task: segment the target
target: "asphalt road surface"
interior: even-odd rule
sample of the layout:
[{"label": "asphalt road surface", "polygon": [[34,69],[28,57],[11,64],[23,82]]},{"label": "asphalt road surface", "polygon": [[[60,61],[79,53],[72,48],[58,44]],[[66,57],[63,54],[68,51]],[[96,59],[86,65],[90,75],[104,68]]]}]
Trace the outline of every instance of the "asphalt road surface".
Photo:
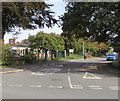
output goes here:
[{"label": "asphalt road surface", "polygon": [[43,66],[39,65],[39,68],[31,70],[15,73],[7,74],[3,74],[2,77],[2,82],[0,86],[2,86],[2,99],[118,99],[118,90],[119,92],[118,83],[118,77],[115,75],[103,73],[96,71],[92,71],[86,70],[85,66],[95,63],[104,63],[106,62],[104,58],[96,58],[94,59],[89,59],[85,60],[85,61],[81,59],[77,60],[71,60],[63,62],[58,64],[46,65]]}]

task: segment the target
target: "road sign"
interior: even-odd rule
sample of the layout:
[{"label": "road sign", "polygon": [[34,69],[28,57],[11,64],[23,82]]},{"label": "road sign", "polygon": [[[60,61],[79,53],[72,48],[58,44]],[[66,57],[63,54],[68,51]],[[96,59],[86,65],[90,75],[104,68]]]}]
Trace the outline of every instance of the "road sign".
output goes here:
[{"label": "road sign", "polygon": [[72,53],[75,51],[73,49],[69,49],[69,52]]},{"label": "road sign", "polygon": [[14,45],[15,43],[15,39],[11,38],[10,40],[9,38],[9,45]]}]

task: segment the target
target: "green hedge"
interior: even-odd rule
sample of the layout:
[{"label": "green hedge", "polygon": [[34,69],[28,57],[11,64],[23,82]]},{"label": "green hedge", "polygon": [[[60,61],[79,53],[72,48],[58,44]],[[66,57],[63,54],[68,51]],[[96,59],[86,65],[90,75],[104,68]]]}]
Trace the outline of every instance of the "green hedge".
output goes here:
[{"label": "green hedge", "polygon": [[14,63],[13,53],[12,53],[7,45],[4,45],[2,48],[1,59],[2,65],[10,65]]}]

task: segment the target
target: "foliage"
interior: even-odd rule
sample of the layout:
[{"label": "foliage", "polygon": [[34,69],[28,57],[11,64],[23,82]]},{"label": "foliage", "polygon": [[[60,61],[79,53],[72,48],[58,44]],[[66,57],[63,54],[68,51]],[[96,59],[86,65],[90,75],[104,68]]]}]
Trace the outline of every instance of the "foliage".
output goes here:
[{"label": "foliage", "polygon": [[[76,38],[86,38],[92,41],[104,42],[108,42],[110,44],[114,46],[114,43],[118,43],[120,38],[120,33],[119,35],[120,30],[119,26],[120,18],[119,20],[120,15],[119,11],[120,7],[120,2],[70,2],[66,7],[66,13],[63,14],[65,15],[61,17],[61,18],[63,22],[62,26],[63,32],[62,36],[68,37],[68,39],[72,38],[72,36],[76,35]],[[118,44],[115,45],[118,46]]]},{"label": "foliage", "polygon": [[1,39],[0,40],[0,62],[2,58],[2,47],[3,43]]},{"label": "foliage", "polygon": [[37,57],[32,53],[28,53],[30,54],[27,54],[23,57],[19,58],[18,62],[19,60],[19,62],[32,63],[36,63],[37,61]]},{"label": "foliage", "polygon": [[76,38],[72,37],[72,39],[64,38],[68,40],[65,40],[66,44],[66,50],[73,49],[74,49],[75,54],[77,52],[82,52],[83,47],[83,43],[85,40],[81,38]]},{"label": "foliage", "polygon": [[29,43],[28,39],[25,39],[20,42],[23,44],[29,44]]},{"label": "foliage", "polygon": [[[96,56],[101,55],[105,55],[105,53],[109,50],[109,46],[107,44],[103,43],[93,42],[89,42],[88,44],[89,46],[87,46],[88,50],[88,53],[92,53],[92,55]],[[89,48],[90,47],[90,50]]]},{"label": "foliage", "polygon": [[4,45],[2,48],[2,51],[1,58],[2,56],[1,60],[3,65],[10,65],[14,63],[14,60],[12,52],[11,53],[10,49],[8,45]]},{"label": "foliage", "polygon": [[38,27],[40,28],[45,26],[46,25],[48,27],[52,27],[53,24],[57,23],[57,20],[55,20],[52,14],[55,13],[50,10],[51,5],[52,7],[53,5],[46,4],[45,2],[2,2],[2,39],[4,38],[5,32],[6,32],[14,31],[14,28],[17,27],[25,29],[34,29]]},{"label": "foliage", "polygon": [[108,45],[104,44],[106,43],[91,42],[86,39],[80,38],[76,38],[73,36],[72,35],[71,39],[66,38],[68,37],[64,38],[66,50],[73,49],[74,49],[74,53],[82,53],[83,51],[83,45],[84,43],[84,47],[85,53],[96,56],[98,56],[96,55],[100,52],[105,54],[105,52],[107,52],[109,48]]},{"label": "foliage", "polygon": [[[63,38],[59,35],[57,35],[53,33],[47,34],[49,33],[39,32],[38,34],[33,36],[29,36],[29,38],[28,39],[30,44],[29,45],[30,48],[33,49],[41,49],[45,51],[45,56],[47,55],[47,51],[50,50],[51,51],[64,50],[64,42]],[[46,58],[48,57],[44,57]]]},{"label": "foliage", "polygon": [[36,56],[33,55],[35,54],[29,53],[24,56],[25,57],[15,58],[13,53],[11,51],[9,45],[3,45],[1,55],[0,53],[1,57],[1,61],[2,65],[13,65],[17,64],[18,66],[18,64],[31,63],[35,63],[37,60]]}]

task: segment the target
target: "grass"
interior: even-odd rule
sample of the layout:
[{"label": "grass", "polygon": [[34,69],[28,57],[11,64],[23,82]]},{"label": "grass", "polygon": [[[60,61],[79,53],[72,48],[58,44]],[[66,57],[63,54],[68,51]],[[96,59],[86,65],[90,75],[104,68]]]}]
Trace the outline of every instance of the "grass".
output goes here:
[{"label": "grass", "polygon": [[50,61],[52,59],[50,58],[46,58],[48,59],[42,58],[41,58],[37,61]]},{"label": "grass", "polygon": [[58,60],[63,60],[76,59],[82,59],[83,57],[83,56],[75,54],[70,54],[72,55],[65,57],[67,58],[61,58]]},{"label": "grass", "polygon": [[2,62],[0,60],[0,68],[7,68],[9,66],[2,65]]},{"label": "grass", "polygon": [[0,66],[0,68],[7,68],[7,66]]},{"label": "grass", "polygon": [[57,59],[60,60],[70,60],[67,58],[59,58],[61,59]]},{"label": "grass", "polygon": [[[60,58],[55,58],[52,60],[64,60],[75,59],[79,59],[83,58],[83,56],[76,54],[70,54],[72,55],[65,57],[67,58],[58,57]],[[47,60],[43,58],[42,58],[37,61],[46,61],[44,60],[49,61],[51,60],[51,58],[47,58]]]},{"label": "grass", "polygon": [[0,68],[6,68],[7,66],[2,65],[2,62],[0,60]]},{"label": "grass", "polygon": [[71,55],[66,58],[69,59],[79,59],[83,58],[83,56],[76,54],[71,54]]}]

